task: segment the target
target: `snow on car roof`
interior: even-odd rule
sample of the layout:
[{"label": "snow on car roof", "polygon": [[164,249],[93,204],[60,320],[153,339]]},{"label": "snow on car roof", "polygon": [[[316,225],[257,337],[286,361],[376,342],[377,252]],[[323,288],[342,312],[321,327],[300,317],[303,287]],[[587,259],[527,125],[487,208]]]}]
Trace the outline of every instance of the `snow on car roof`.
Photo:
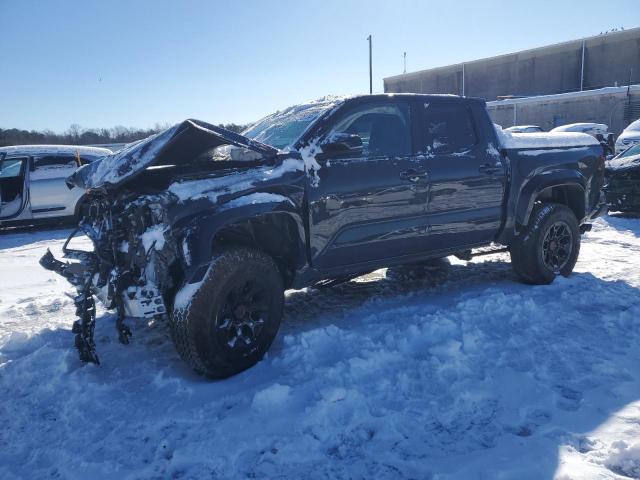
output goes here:
[{"label": "snow on car roof", "polygon": [[536,148],[551,148],[572,147],[600,145],[596,139],[588,134],[572,132],[563,133],[559,132],[531,133],[514,133],[503,130],[499,125],[495,124],[494,125],[498,139],[502,147],[507,148],[519,149]]},{"label": "snow on car roof", "polygon": [[551,132],[583,132],[586,130],[596,130],[605,133],[609,130],[607,124],[582,122],[583,123],[575,123],[564,125],[559,126],[552,129]]},{"label": "snow on car roof", "polygon": [[640,119],[639,119],[637,120],[636,120],[627,126],[624,131],[636,131],[640,130]]},{"label": "snow on car roof", "polygon": [[16,146],[0,147],[0,153],[15,154],[38,155],[65,154],[76,154],[76,152],[87,155],[104,156],[112,153],[110,149],[85,146],[63,145],[18,145]]}]

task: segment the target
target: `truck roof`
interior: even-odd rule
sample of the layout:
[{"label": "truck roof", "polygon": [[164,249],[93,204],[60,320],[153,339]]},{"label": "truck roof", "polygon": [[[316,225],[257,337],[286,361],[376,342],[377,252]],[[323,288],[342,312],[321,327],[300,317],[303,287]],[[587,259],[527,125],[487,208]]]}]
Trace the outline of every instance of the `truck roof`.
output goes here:
[{"label": "truck roof", "polygon": [[360,94],[349,97],[345,97],[345,100],[357,98],[386,98],[401,97],[399,98],[413,97],[426,100],[433,99],[441,99],[445,98],[450,100],[462,102],[475,102],[485,104],[487,103],[483,98],[462,96],[450,94],[430,94],[408,93],[386,93],[382,94]]}]

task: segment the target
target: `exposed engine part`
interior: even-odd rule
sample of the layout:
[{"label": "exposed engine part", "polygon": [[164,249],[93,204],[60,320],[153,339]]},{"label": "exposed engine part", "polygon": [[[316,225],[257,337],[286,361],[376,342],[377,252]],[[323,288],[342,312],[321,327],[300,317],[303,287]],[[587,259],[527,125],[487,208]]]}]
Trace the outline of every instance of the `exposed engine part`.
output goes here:
[{"label": "exposed engine part", "polygon": [[78,351],[80,360],[84,362],[89,362],[99,364],[99,359],[96,352],[94,339],[96,308],[94,299],[88,292],[88,288],[73,299],[76,307],[76,315],[81,318],[75,321],[72,328],[72,332],[75,333],[75,346]]},{"label": "exposed engine part", "polygon": [[[74,322],[73,331],[76,335],[75,342],[81,361],[99,363],[95,349],[94,334],[96,309],[94,295],[108,308],[115,308],[117,313],[116,325],[119,341],[128,345],[132,332],[124,322],[126,316],[149,318],[163,317],[167,312],[163,294],[174,287],[169,270],[177,258],[176,244],[167,225],[166,213],[159,198],[153,196],[132,199],[125,195],[114,199],[95,194],[90,200],[88,212],[63,246],[64,257],[79,261],[74,263],[57,261],[49,251],[40,259],[41,266],[65,276],[78,290],[78,295],[74,298],[78,320]],[[91,252],[69,248],[69,241],[81,232],[92,240],[93,248]]]}]

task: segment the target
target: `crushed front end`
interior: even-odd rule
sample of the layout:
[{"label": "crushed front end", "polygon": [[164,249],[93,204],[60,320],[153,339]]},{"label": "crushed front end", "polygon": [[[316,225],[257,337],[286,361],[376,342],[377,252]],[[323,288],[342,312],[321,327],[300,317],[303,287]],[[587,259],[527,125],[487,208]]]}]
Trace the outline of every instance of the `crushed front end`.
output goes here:
[{"label": "crushed front end", "polygon": [[[166,214],[167,197],[162,195],[143,195],[123,193],[115,197],[99,193],[91,193],[83,219],[64,244],[63,249],[64,257],[74,261],[64,262],[55,259],[49,249],[40,262],[43,267],[61,274],[77,288],[78,294],[74,299],[78,320],[74,322],[75,344],[82,361],[99,363],[93,337],[95,326],[95,296],[109,309],[115,309],[117,313],[116,325],[121,343],[128,343],[131,332],[124,322],[125,316],[153,319],[165,316],[167,312],[166,298],[168,293],[175,289],[174,278],[172,271],[177,259],[177,249]],[[69,248],[69,243],[75,236],[86,235],[93,243],[93,252]]]}]

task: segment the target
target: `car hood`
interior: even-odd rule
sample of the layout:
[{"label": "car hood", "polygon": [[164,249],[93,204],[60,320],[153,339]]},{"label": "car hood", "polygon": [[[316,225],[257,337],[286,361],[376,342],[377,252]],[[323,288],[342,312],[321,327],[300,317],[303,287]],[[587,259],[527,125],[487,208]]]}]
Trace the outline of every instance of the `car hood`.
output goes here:
[{"label": "car hood", "polygon": [[621,142],[624,140],[629,140],[640,141],[640,131],[634,130],[632,131],[623,131],[620,135],[617,140],[617,142]]},{"label": "car hood", "polygon": [[80,168],[66,180],[69,187],[76,186],[86,190],[95,189],[113,189],[131,181],[149,167],[159,165],[181,165],[189,163],[208,150],[225,145],[231,145],[247,149],[262,155],[266,158],[278,154],[277,149],[244,136],[199,120],[189,119],[174,126],[140,141],[128,145],[120,151],[103,157]]},{"label": "car hood", "polygon": [[635,169],[640,169],[640,155],[633,155],[627,157],[615,158],[607,162],[605,169],[608,174],[624,173]]}]

